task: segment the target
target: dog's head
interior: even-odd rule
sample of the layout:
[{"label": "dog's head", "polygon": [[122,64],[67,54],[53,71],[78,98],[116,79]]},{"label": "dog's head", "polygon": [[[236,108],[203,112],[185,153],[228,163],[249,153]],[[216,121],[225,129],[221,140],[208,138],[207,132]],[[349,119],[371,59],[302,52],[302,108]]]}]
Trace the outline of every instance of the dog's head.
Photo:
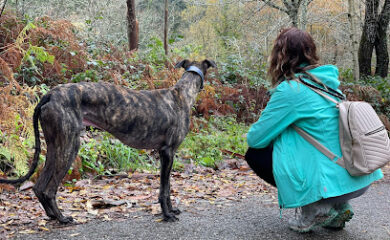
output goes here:
[{"label": "dog's head", "polygon": [[175,69],[176,68],[184,67],[182,68],[187,69],[191,66],[194,66],[200,69],[205,76],[206,73],[208,68],[212,67],[216,68],[217,66],[214,61],[206,59],[201,62],[194,61],[192,62],[189,60],[186,59],[179,62],[175,65]]},{"label": "dog's head", "polygon": [[201,85],[201,89],[203,89],[204,76],[206,75],[207,71],[208,68],[213,67],[217,67],[214,61],[206,59],[201,62],[194,61],[192,62],[186,59],[179,62],[175,65],[175,68],[178,68],[183,67],[186,71],[193,72],[197,73],[201,78],[202,80]]}]

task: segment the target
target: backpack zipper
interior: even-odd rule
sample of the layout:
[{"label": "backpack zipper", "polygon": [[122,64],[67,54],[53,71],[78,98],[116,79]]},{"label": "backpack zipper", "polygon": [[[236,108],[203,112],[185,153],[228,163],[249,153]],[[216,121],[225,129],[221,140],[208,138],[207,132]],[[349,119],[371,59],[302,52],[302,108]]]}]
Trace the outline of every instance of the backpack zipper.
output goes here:
[{"label": "backpack zipper", "polygon": [[381,127],[377,129],[367,133],[364,135],[367,136],[372,135],[381,131],[385,129],[384,128],[386,127],[382,126]]}]

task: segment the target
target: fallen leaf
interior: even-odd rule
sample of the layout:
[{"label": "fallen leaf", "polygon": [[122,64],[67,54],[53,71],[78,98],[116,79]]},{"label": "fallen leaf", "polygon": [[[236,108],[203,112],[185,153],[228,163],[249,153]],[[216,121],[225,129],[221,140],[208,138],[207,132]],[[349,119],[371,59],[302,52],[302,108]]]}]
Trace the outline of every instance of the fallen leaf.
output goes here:
[{"label": "fallen leaf", "polygon": [[0,193],[3,191],[11,192],[15,192],[16,190],[16,188],[12,185],[4,184],[0,184]]},{"label": "fallen leaf", "polygon": [[236,190],[233,188],[225,188],[220,190],[219,190],[217,194],[220,197],[226,197],[230,196],[235,195]]},{"label": "fallen leaf", "polygon": [[103,216],[105,221],[110,221],[113,219],[111,218],[106,214]]},{"label": "fallen leaf", "polygon": [[30,196],[24,196],[23,199],[26,200],[32,200],[32,197]]},{"label": "fallen leaf", "polygon": [[99,214],[98,213],[98,210],[95,210],[93,207],[91,200],[88,200],[86,204],[86,208],[88,213],[95,215]]},{"label": "fallen leaf", "polygon": [[41,230],[46,231],[50,231],[48,228],[40,226],[41,227],[37,227]]},{"label": "fallen leaf", "polygon": [[37,231],[29,229],[25,230],[19,231],[20,234],[32,234],[37,233]]},{"label": "fallen leaf", "polygon": [[87,186],[91,184],[91,180],[89,179],[83,179],[85,180],[80,180],[75,183],[75,187],[85,188]]},{"label": "fallen leaf", "polygon": [[47,222],[46,220],[42,220],[38,221],[38,226],[45,226]]},{"label": "fallen leaf", "polygon": [[89,221],[85,218],[75,217],[74,218],[76,222],[81,224],[86,223]]},{"label": "fallen leaf", "polygon": [[160,204],[153,204],[151,207],[151,213],[154,215],[160,214],[161,213],[161,209]]},{"label": "fallen leaf", "polygon": [[130,200],[142,200],[147,199],[151,197],[151,195],[140,195],[136,196],[131,196],[127,198]]},{"label": "fallen leaf", "polygon": [[26,182],[22,184],[19,188],[19,191],[24,191],[29,189],[33,187],[34,185],[34,183],[30,181],[26,181]]},{"label": "fallen leaf", "polygon": [[105,208],[109,208],[114,206],[118,206],[126,204],[126,201],[122,200],[115,201],[113,200],[101,199],[103,200],[92,200],[90,201],[93,208],[100,208],[98,209]]},{"label": "fallen leaf", "polygon": [[72,193],[74,191],[78,191],[82,190],[82,187],[76,186],[69,186],[65,188],[70,192],[68,193]]},{"label": "fallen leaf", "polygon": [[238,169],[241,171],[248,171],[252,169],[248,166],[246,165],[245,165],[242,166]]}]

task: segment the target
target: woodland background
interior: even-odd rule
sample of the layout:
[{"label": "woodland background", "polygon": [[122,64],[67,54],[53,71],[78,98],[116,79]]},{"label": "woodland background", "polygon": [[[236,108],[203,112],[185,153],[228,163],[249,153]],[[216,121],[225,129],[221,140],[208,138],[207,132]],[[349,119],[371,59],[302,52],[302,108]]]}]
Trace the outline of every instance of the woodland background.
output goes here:
[{"label": "woodland background", "polygon": [[[390,0],[276,0],[125,0],[34,0],[0,0],[0,178],[13,178],[26,174],[34,151],[32,116],[36,104],[42,96],[57,84],[85,81],[105,81],[135,89],[155,89],[173,86],[184,71],[172,67],[181,59],[202,60],[207,58],[216,62],[219,68],[208,71],[204,88],[192,110],[191,130],[175,156],[171,195],[176,206],[183,207],[201,201],[221,205],[255,195],[268,194],[271,198],[270,204],[277,205],[275,189],[259,180],[242,159],[247,147],[244,135],[252,122],[257,120],[269,99],[268,92],[270,86],[267,76],[267,60],[274,40],[281,29],[293,25],[309,32],[316,41],[322,64],[334,64],[339,67],[341,88],[350,100],[366,100],[374,106],[388,130],[390,113],[389,42]],[[105,221],[139,217],[138,211],[146,211],[157,214],[161,211],[157,199],[159,186],[158,173],[159,163],[156,151],[128,148],[109,134],[88,127],[82,136],[79,154],[58,191],[57,199],[65,214],[73,217],[78,224],[98,218]],[[46,151],[41,134],[42,150],[38,169],[31,179],[19,188],[8,185],[0,185],[0,238],[10,238],[18,234],[48,231],[59,226],[47,219],[31,189],[44,163]],[[384,167],[385,181],[389,180],[390,166]]]},{"label": "woodland background", "polygon": [[[0,177],[18,177],[27,171],[33,150],[32,112],[39,98],[57,84],[84,81],[106,81],[136,89],[153,89],[171,86],[181,77],[182,70],[173,69],[174,64],[181,59],[202,60],[206,58],[216,61],[218,68],[209,72],[205,89],[200,93],[193,111],[191,131],[178,152],[174,169],[180,171],[189,163],[198,164],[216,169],[225,158],[244,154],[247,147],[244,136],[250,123],[256,121],[268,100],[267,60],[274,40],[281,28],[293,25],[306,30],[315,38],[322,64],[334,64],[339,66],[343,92],[351,99],[365,100],[372,103],[389,130],[390,104],[389,51],[388,27],[390,19],[390,0],[343,1],[307,0],[169,0],[163,1],[141,0],[78,0],[70,1],[56,0],[36,1],[14,0],[1,0],[0,7],[4,4],[0,21]],[[69,173],[67,181],[98,174],[109,174],[139,170],[156,170],[159,164],[153,151],[137,150],[128,148],[107,134],[94,129],[88,129],[83,137],[79,156]],[[45,150],[41,156],[43,164]]]}]

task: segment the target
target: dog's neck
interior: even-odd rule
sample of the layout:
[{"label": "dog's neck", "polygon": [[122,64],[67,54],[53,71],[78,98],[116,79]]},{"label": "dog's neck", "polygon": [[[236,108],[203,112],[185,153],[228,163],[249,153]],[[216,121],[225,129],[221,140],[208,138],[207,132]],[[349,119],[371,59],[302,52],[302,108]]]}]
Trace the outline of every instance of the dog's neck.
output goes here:
[{"label": "dog's neck", "polygon": [[187,104],[190,109],[195,102],[197,94],[200,92],[201,88],[201,84],[202,79],[201,78],[197,73],[191,72],[185,72],[182,77],[175,85],[173,88],[175,89],[187,100]]}]

